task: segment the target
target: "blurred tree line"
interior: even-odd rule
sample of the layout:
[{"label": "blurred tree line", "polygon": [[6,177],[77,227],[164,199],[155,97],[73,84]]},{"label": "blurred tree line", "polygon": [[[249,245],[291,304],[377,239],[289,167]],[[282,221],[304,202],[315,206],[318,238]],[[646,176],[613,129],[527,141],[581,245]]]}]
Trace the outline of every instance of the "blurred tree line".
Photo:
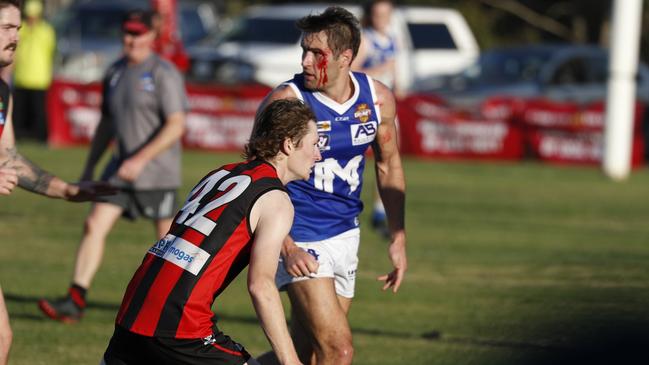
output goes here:
[{"label": "blurred tree line", "polygon": [[[529,43],[549,42],[592,43],[607,46],[613,0],[392,0],[397,5],[414,5],[448,7],[457,9],[465,16],[477,39],[482,50],[498,46]],[[641,59],[649,63],[649,0],[643,0],[643,9],[642,38],[640,48]],[[242,1],[223,1],[224,12],[231,14],[237,13],[246,6],[252,4],[292,2],[296,1],[281,1],[246,0]],[[358,3],[349,1],[314,1],[329,3]]]}]

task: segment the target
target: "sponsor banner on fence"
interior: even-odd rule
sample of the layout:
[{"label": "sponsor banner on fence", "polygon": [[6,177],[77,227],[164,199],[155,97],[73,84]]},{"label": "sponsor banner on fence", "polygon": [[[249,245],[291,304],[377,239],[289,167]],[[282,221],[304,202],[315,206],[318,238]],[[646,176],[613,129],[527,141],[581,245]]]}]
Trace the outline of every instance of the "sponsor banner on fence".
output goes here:
[{"label": "sponsor banner on fence", "polygon": [[455,113],[447,108],[438,98],[420,95],[413,95],[401,101],[398,107],[401,137],[401,148],[404,154],[411,154],[432,157],[467,158],[512,159],[520,159],[523,155],[523,139],[520,129],[505,119],[489,119],[482,117],[473,118],[462,114]]},{"label": "sponsor banner on fence", "polygon": [[[563,130],[538,129],[529,131],[528,138],[532,153],[538,158],[543,161],[556,163],[575,164],[586,164],[597,165],[601,164],[604,151],[603,146],[604,136],[602,131],[594,131],[570,132]],[[644,160],[644,142],[642,134],[634,134],[632,142],[631,160],[632,166],[638,166],[642,164]]]},{"label": "sponsor banner on fence", "polygon": [[[188,85],[187,87],[190,110],[186,117],[186,131],[182,141],[185,146],[191,148],[240,151],[250,136],[256,110],[263,98],[272,89],[261,85],[248,85],[237,87],[227,87]],[[101,87],[100,83],[86,84],[71,83],[57,80],[53,82],[48,95],[49,130],[48,142],[54,146],[66,146],[89,143],[101,117]]]},{"label": "sponsor banner on fence", "polygon": [[[524,106],[521,110],[520,115],[521,120],[526,126],[543,128],[558,129],[572,131],[603,131],[605,123],[605,106],[604,102],[597,102],[586,105],[581,105],[574,103],[558,102],[542,99],[525,100]],[[642,116],[644,108],[641,103],[636,102],[635,109],[634,131],[637,132],[641,130],[642,124]]]},{"label": "sponsor banner on fence", "polygon": [[[604,138],[605,110],[603,101],[583,106],[573,103],[561,103],[544,100],[531,100],[526,102],[520,114],[521,122],[525,128],[526,141],[532,154],[543,161],[562,163],[593,164],[601,164],[604,151]],[[633,166],[640,166],[644,160],[644,138],[642,134],[642,124],[644,109],[643,103],[636,103],[631,156]]]}]

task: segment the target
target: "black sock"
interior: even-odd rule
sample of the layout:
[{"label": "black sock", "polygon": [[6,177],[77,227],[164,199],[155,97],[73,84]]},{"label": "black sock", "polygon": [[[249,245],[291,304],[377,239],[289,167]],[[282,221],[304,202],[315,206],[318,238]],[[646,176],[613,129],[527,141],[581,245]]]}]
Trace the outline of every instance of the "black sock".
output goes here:
[{"label": "black sock", "polygon": [[74,283],[70,286],[69,291],[69,296],[76,305],[80,308],[84,308],[86,305],[86,297],[87,289],[77,284]]}]

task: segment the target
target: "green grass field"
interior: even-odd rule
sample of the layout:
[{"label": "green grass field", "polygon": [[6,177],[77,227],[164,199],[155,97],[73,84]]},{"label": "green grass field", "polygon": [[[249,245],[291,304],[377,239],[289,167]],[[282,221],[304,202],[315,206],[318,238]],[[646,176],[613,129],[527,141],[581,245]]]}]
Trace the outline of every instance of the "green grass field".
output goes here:
[{"label": "green grass field", "polygon": [[[385,242],[368,229],[363,232],[357,294],[350,316],[356,351],[355,364],[450,364],[608,364],[649,363],[649,201],[649,169],[636,170],[628,182],[611,183],[596,168],[547,166],[531,162],[517,164],[404,160],[408,182],[407,217],[410,270],[399,294],[382,293],[375,277],[389,270]],[[0,235],[3,239],[0,255],[0,280],[5,293],[15,335],[11,364],[97,364],[112,332],[114,317],[126,284],[153,240],[153,226],[148,222],[119,222],[109,237],[104,263],[89,294],[89,307],[83,321],[76,325],[64,325],[43,319],[35,303],[40,296],[61,296],[69,284],[75,252],[88,205],[64,203],[19,191],[9,197],[0,198]],[[256,320],[241,276],[215,304],[222,330],[244,344],[252,354],[259,354],[269,348]],[[49,150],[33,145],[24,145],[21,153],[67,179],[76,179],[85,158],[86,149]],[[240,158],[235,154],[187,152],[184,158],[184,194],[207,170]],[[373,173],[368,173],[366,183],[373,183]],[[370,189],[366,189],[365,201],[369,201]]]}]

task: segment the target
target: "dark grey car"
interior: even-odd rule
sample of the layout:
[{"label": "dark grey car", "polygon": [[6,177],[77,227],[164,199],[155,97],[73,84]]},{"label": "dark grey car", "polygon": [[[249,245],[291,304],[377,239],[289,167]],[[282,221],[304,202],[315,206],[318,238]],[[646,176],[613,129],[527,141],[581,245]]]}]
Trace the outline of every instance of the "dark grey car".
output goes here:
[{"label": "dark grey car", "polygon": [[[466,69],[460,74],[424,80],[418,83],[416,88],[418,92],[432,93],[441,96],[452,106],[467,109],[474,108],[487,98],[493,96],[512,96],[524,98],[537,97],[545,97],[555,100],[585,103],[606,98],[606,85],[608,74],[608,51],[600,47],[588,45],[554,44],[550,45],[531,45],[494,49],[484,52],[476,63]],[[637,80],[637,95],[640,100],[649,101],[649,68],[644,64],[639,64]]]}]

